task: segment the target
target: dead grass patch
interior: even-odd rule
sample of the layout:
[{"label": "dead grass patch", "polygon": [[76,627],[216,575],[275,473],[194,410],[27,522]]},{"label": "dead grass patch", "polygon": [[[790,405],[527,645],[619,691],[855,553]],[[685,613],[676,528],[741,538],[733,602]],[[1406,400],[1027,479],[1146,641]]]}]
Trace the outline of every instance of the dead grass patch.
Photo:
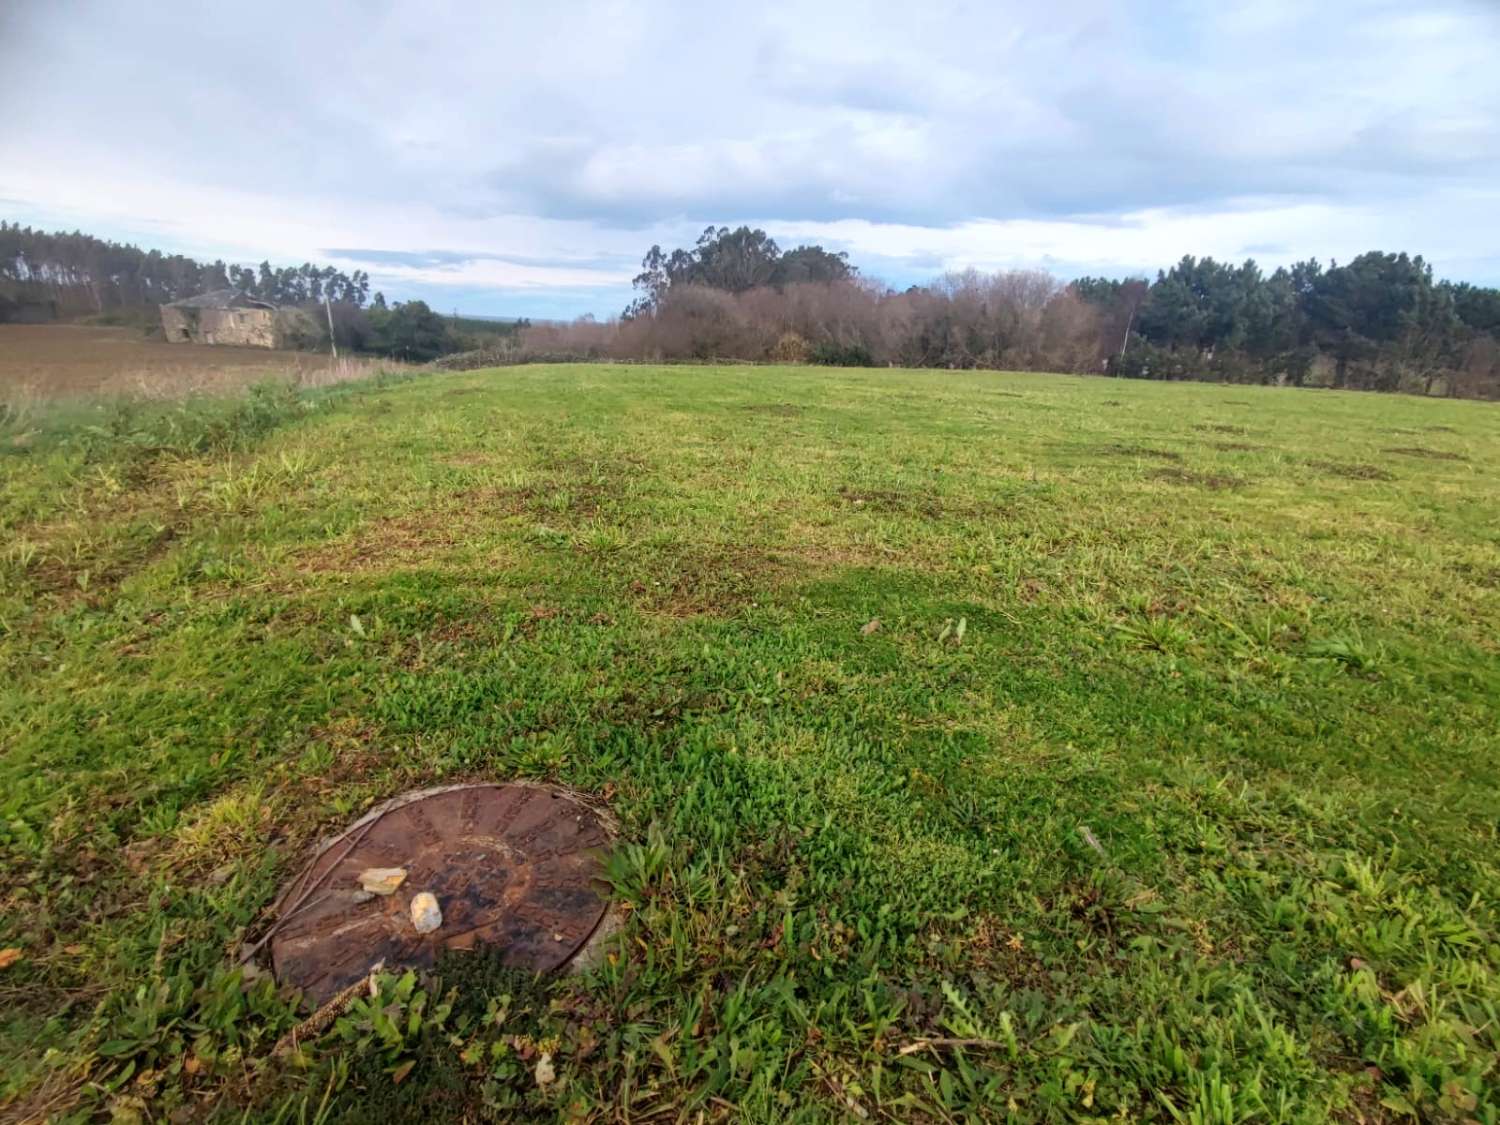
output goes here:
[{"label": "dead grass patch", "polygon": [[767,549],[747,547],[709,547],[685,550],[653,567],[659,578],[633,581],[629,589],[637,603],[648,611],[673,617],[728,616],[768,593],[789,571],[788,565]]},{"label": "dead grass patch", "polygon": [[1241,478],[1226,474],[1216,474],[1179,468],[1166,468],[1150,473],[1150,478],[1174,484],[1201,488],[1209,490],[1228,490],[1243,487],[1246,482]]},{"label": "dead grass patch", "polygon": [[794,545],[760,546],[710,546],[684,549],[652,566],[656,579],[632,581],[629,589],[637,605],[648,612],[674,617],[726,617],[775,597],[779,592],[830,572],[853,567],[867,567],[889,562],[890,558],[874,550],[854,544],[801,542]]},{"label": "dead grass patch", "polygon": [[981,520],[1003,518],[1011,514],[1011,509],[1000,503],[983,500],[960,499],[912,489],[854,489],[844,485],[836,493],[841,503],[858,511],[918,517],[929,521],[944,518]]},{"label": "dead grass patch", "polygon": [[1475,586],[1492,590],[1500,589],[1500,566],[1488,565],[1465,560],[1447,564],[1445,569],[1452,573],[1457,574],[1467,582]]},{"label": "dead grass patch", "polygon": [[167,520],[139,535],[114,537],[94,545],[92,553],[85,563],[71,562],[62,553],[73,549],[74,544],[64,530],[64,537],[51,539],[48,548],[38,550],[32,560],[21,570],[32,590],[38,595],[49,595],[69,600],[91,598],[97,600],[107,597],[133,576],[145,570],[170,552],[180,533],[178,521]]},{"label": "dead grass patch", "polygon": [[857,544],[807,542],[785,549],[783,554],[794,561],[794,566],[801,575],[851,567],[872,567],[888,564],[892,561],[911,556],[909,552],[904,554],[893,549],[885,551]]},{"label": "dead grass patch", "polygon": [[458,513],[430,512],[426,513],[381,518],[362,524],[348,539],[327,543],[299,552],[295,558],[295,570],[305,574],[367,572],[431,561],[434,555],[450,550],[461,542],[460,533],[464,520]]},{"label": "dead grass patch", "polygon": [[325,744],[334,758],[332,764],[318,768],[316,779],[322,789],[333,791],[339,782],[361,780],[368,776],[375,761],[374,753],[379,741],[378,730],[363,719],[352,716],[345,716],[313,728],[308,741],[312,744]]},{"label": "dead grass patch", "polygon": [[1306,461],[1307,465],[1328,475],[1357,480],[1390,481],[1396,479],[1392,473],[1378,466],[1361,463],[1344,463],[1315,459]]},{"label": "dead grass patch", "polygon": [[1100,447],[1100,452],[1111,456],[1148,457],[1171,461],[1182,461],[1182,454],[1173,451],[1139,445],[1119,443],[1113,443]]},{"label": "dead grass patch", "polygon": [[889,489],[855,489],[842,485],[836,492],[841,501],[851,507],[868,511],[919,515],[925,518],[934,519],[943,515],[944,507],[940,499],[934,495],[913,490]]},{"label": "dead grass patch", "polygon": [[1248,432],[1245,427],[1237,425],[1217,423],[1196,424],[1193,428],[1199,431],[1235,435],[1242,435]]},{"label": "dead grass patch", "polygon": [[1381,452],[1398,455],[1431,460],[1448,461],[1467,461],[1468,457],[1457,453],[1418,446],[1410,447],[1393,447],[1382,449]]}]

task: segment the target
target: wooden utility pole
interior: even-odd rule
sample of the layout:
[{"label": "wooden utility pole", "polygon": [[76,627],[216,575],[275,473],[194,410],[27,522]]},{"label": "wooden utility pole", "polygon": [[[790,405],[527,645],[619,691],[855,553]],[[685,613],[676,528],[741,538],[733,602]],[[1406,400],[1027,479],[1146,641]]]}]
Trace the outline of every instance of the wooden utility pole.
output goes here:
[{"label": "wooden utility pole", "polygon": [[338,357],[336,342],[334,334],[334,326],[331,311],[331,304],[325,295],[325,312],[327,316],[327,321],[330,334],[330,343],[332,354],[332,358],[336,361]]}]

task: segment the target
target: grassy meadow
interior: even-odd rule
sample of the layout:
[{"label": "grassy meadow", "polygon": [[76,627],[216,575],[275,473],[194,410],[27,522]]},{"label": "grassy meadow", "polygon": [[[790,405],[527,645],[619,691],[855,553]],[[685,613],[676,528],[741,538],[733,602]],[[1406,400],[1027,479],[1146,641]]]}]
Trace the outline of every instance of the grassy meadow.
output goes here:
[{"label": "grassy meadow", "polygon": [[[1265,388],[944,371],[564,366],[391,379],[305,392],[266,386],[237,402],[82,406],[13,421],[0,440],[0,1117],[143,1120],[1036,1121],[1500,1121],[1500,413],[1494,405]],[[463,957],[423,980],[389,978],[320,1039],[276,1056],[272,1046],[306,1013],[232,962],[312,843],[389,794],[442,780],[547,778],[597,796],[625,826],[609,873],[629,919],[607,962],[590,975],[536,981]]]}]

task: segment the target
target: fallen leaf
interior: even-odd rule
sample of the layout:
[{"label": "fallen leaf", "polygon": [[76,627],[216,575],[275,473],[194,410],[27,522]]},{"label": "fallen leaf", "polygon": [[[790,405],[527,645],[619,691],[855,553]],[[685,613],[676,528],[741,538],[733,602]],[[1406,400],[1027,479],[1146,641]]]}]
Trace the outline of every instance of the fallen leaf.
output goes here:
[{"label": "fallen leaf", "polygon": [[391,1073],[393,1083],[399,1084],[402,1081],[409,1075],[415,1064],[415,1060],[409,1059],[395,1068]]},{"label": "fallen leaf", "polygon": [[23,954],[21,949],[16,947],[8,947],[0,951],[0,969],[4,969],[9,967],[22,959]]},{"label": "fallen leaf", "polygon": [[872,619],[860,629],[861,635],[868,636],[878,631],[881,627],[881,620],[877,617]]}]

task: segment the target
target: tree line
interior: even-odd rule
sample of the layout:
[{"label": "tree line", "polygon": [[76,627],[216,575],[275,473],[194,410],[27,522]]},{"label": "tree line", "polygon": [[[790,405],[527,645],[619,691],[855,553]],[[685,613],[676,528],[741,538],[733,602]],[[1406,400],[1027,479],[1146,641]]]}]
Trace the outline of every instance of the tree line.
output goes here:
[{"label": "tree line", "polygon": [[1108,367],[1119,374],[1150,378],[1202,378],[1246,382],[1316,383],[1339,388],[1497,396],[1500,373],[1500,289],[1435,280],[1431,266],[1419,256],[1371,251],[1340,265],[1308,260],[1265,274],[1252,259],[1238,266],[1187,256],[1151,283],[1087,278],[1072,283],[1075,291],[1113,325],[1134,320]]},{"label": "tree line", "polygon": [[1068,282],[1031,270],[949,273],[929,284],[896,291],[862,277],[844,255],[805,245],[784,253],[764,231],[710,226],[693,247],[666,252],[654,245],[643,260],[635,300],[616,321],[533,326],[522,333],[519,356],[681,360],[713,358],[913,367],[1038,369],[1157,379],[1201,379],[1500,398],[1500,289],[1436,280],[1428,262],[1404,253],[1369,252],[1342,264],[1305,261],[1266,274],[1253,260],[1236,265],[1187,256],[1152,280],[1085,277]]},{"label": "tree line", "polygon": [[1500,289],[1439,280],[1421,256],[1371,251],[1342,264],[1307,260],[1266,273],[1252,260],[1237,265],[1188,256],[1151,279],[1086,277],[1065,282],[1041,271],[955,272],[899,292],[861,275],[845,254],[808,244],[784,251],[764,230],[710,225],[690,248],[648,250],[634,283],[636,297],[618,318],[601,323],[588,316],[570,324],[506,324],[441,317],[420,300],[388,304],[363,273],[305,264],[293,267],[207,263],[72,232],[47,232],[0,221],[0,319],[26,301],[50,301],[62,316],[147,308],[217,288],[236,288],[278,305],[333,304],[334,337],[341,346],[420,361],[472,349],[477,361],[590,358],[657,360],[729,359],[853,365],[1054,370],[1157,379],[1201,379],[1500,398]]},{"label": "tree line", "polygon": [[[307,348],[327,348],[331,319],[333,336],[340,347],[420,362],[454,352],[478,348],[498,337],[516,334],[525,324],[441,316],[420,300],[388,303],[382,292],[371,293],[369,274],[307,263],[277,268],[266,260],[255,266],[214,261],[210,263],[102,239],[80,232],[48,232],[0,220],[0,322],[40,308],[43,318],[92,316],[110,319],[113,314],[128,313],[152,329],[157,306],[217,289],[232,288],[281,307],[316,307],[298,335]],[[331,316],[323,315],[326,302]]]},{"label": "tree line", "polygon": [[[217,289],[234,288],[280,306],[332,301],[363,307],[370,298],[370,281],[366,271],[343,272],[330,266],[303,265],[276,268],[267,261],[253,267],[216,261],[205,264],[183,255],[143,249],[78,232],[49,232],[0,221],[0,291],[12,301],[54,301],[61,315],[75,315],[163,304]],[[373,295],[378,307],[386,304],[382,294]]]}]

